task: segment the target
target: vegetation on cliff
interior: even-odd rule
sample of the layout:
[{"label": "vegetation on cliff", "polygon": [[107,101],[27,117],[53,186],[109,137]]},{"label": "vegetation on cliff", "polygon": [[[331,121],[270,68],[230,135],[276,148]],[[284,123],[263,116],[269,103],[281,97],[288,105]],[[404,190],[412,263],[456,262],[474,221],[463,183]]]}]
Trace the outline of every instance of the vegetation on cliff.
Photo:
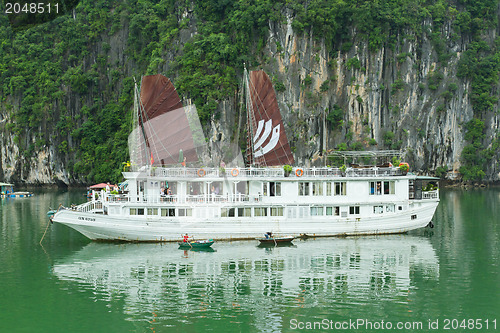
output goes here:
[{"label": "vegetation on cliff", "polygon": [[[64,166],[76,181],[92,182],[119,181],[122,162],[128,159],[127,137],[130,130],[130,112],[132,105],[134,78],[166,69],[182,96],[193,99],[204,125],[218,116],[218,104],[237,92],[243,63],[252,68],[271,61],[264,51],[269,35],[269,22],[286,23],[290,18],[294,33],[310,35],[323,42],[332,58],[338,51],[347,53],[352,46],[353,29],[365,40],[372,52],[382,48],[397,49],[401,35],[424,36],[432,41],[438,64],[427,83],[430,91],[448,83],[442,81],[440,74],[454,54],[441,34],[450,26],[456,39],[469,40],[467,49],[461,57],[458,69],[458,79],[471,81],[470,98],[476,118],[464,125],[465,139],[470,142],[463,154],[464,175],[468,179],[482,179],[487,163],[497,154],[498,146],[486,147],[482,117],[489,112],[496,111],[498,93],[493,89],[497,85],[500,66],[500,40],[489,40],[485,33],[498,25],[498,0],[436,0],[422,1],[400,0],[286,0],[240,0],[176,1],[172,0],[106,1],[82,0],[73,11],[50,22],[15,31],[11,30],[6,16],[0,16],[0,113],[7,117],[2,130],[13,137],[20,150],[19,168],[29,168],[38,151],[52,145]],[[351,125],[343,122],[343,106],[335,105],[327,116],[332,132]],[[397,78],[392,82],[383,82],[395,94],[404,88],[402,80]],[[397,148],[398,138],[387,139],[385,134],[383,145]],[[348,64],[361,70],[361,65],[352,59]],[[321,92],[327,92],[329,84],[326,80],[321,86]],[[447,91],[450,95],[458,88],[450,83]],[[286,90],[282,82],[277,82],[278,91]],[[192,32],[192,37],[183,37],[182,31]],[[408,55],[403,54],[394,61],[403,61]],[[358,149],[363,147],[354,142],[352,146]],[[369,144],[377,145],[372,137]],[[282,46],[276,45],[278,53]]]}]

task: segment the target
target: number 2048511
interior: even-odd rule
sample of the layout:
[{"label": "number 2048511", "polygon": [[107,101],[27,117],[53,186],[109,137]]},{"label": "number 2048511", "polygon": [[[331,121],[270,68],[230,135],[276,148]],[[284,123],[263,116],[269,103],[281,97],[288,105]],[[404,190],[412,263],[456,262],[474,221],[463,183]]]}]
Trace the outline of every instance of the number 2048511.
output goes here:
[{"label": "number 2048511", "polygon": [[487,329],[497,330],[497,319],[492,320],[484,319],[465,319],[461,320],[455,319],[443,319],[443,330],[456,330],[460,329],[477,330]]},{"label": "number 2048511", "polygon": [[9,3],[5,3],[5,14],[28,14],[59,13],[59,3],[27,3],[23,4],[17,3],[11,3],[7,2]]}]

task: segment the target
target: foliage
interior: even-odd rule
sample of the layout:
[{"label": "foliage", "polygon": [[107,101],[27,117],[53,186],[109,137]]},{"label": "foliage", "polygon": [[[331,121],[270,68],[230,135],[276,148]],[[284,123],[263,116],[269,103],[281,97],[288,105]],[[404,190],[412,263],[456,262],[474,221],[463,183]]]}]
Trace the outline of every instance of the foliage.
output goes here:
[{"label": "foliage", "polygon": [[[482,112],[492,110],[494,106],[497,102],[498,98],[491,95],[493,87],[498,82],[498,78],[500,71],[500,49],[496,47],[492,49],[485,41],[472,42],[461,58],[458,64],[458,77],[467,78],[472,81],[471,90],[471,101],[475,112]],[[498,37],[496,43],[500,43],[500,39]]]},{"label": "foliage", "polygon": [[486,164],[490,159],[485,153],[487,152],[482,145],[482,141],[485,136],[485,127],[484,122],[476,118],[474,118],[464,125],[466,130],[465,139],[471,143],[465,146],[461,154],[462,164],[460,171],[465,181],[481,180],[485,175],[484,171]]},{"label": "foliage", "polygon": [[446,166],[441,166],[436,168],[435,173],[436,177],[439,177],[440,179],[444,179],[448,171],[448,167]]},{"label": "foliage", "polygon": [[337,104],[335,104],[330,112],[328,112],[326,119],[331,124],[333,129],[335,129],[339,126],[340,126],[344,116],[343,111]]},{"label": "foliage", "polygon": [[399,167],[399,169],[403,172],[401,173],[406,174],[409,170],[409,166],[406,164],[401,164]]},{"label": "foliage", "polygon": [[352,68],[359,69],[361,68],[361,63],[360,61],[356,56],[355,58],[351,58],[346,62],[346,66],[350,71]]},{"label": "foliage", "polygon": [[[119,181],[122,162],[128,160],[127,137],[130,130],[130,111],[132,104],[133,77],[161,72],[171,77],[180,94],[194,101],[204,126],[217,117],[219,103],[238,92],[243,64],[252,69],[267,62],[262,51],[268,38],[270,22],[286,23],[285,13],[292,12],[292,27],[297,33],[326,41],[327,53],[348,52],[353,48],[352,28],[365,39],[371,51],[385,47],[396,55],[396,66],[402,66],[409,57],[416,61],[419,54],[400,53],[398,36],[430,39],[440,61],[428,76],[428,88],[437,92],[444,79],[440,66],[449,60],[449,43],[439,31],[446,21],[452,23],[453,30],[472,42],[459,59],[458,78],[471,81],[470,97],[478,121],[479,115],[496,107],[497,100],[494,89],[500,73],[500,40],[486,43],[483,32],[497,25],[497,1],[489,0],[432,1],[302,0],[212,0],[191,2],[170,0],[98,1],[82,0],[73,12],[22,31],[12,31],[6,16],[0,16],[0,109],[10,114],[3,130],[11,134],[29,164],[36,152],[47,144],[58,150],[58,156],[71,170],[73,178],[90,182]],[[484,162],[496,154],[493,147],[485,149],[477,129],[482,127],[475,122],[466,126],[466,137],[470,144],[464,151],[465,172],[475,178],[484,168]],[[325,115],[332,129],[343,127],[344,110],[335,104]],[[397,149],[402,144],[391,131],[384,133],[383,144]],[[362,69],[358,52],[344,63],[348,69]],[[459,86],[451,82],[441,95],[447,103]],[[406,86],[399,76],[391,86],[391,92],[401,91]],[[325,93],[334,79],[330,77],[321,84],[320,91]],[[275,80],[275,91],[285,92],[285,84]],[[304,86],[312,85],[312,76],[306,76]],[[380,90],[385,90],[388,82],[378,82]],[[345,139],[352,140],[354,132],[348,131]],[[419,130],[418,135],[425,138],[425,130]],[[284,48],[276,41],[279,53]],[[117,46],[117,39],[125,44]],[[329,59],[330,67],[336,63]],[[479,170],[471,171],[475,165]]]}]

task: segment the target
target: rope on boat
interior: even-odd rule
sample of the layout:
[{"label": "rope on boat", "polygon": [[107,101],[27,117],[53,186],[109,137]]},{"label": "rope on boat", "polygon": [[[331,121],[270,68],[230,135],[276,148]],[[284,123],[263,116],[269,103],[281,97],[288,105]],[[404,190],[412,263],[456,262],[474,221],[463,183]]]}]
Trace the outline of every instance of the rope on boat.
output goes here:
[{"label": "rope on boat", "polygon": [[[52,222],[52,218],[54,216],[49,217],[46,228],[42,237],[39,243],[42,247],[43,246],[42,243],[47,231],[49,227],[51,222]],[[56,212],[56,213],[61,209],[62,205],[63,204],[60,204]]]}]

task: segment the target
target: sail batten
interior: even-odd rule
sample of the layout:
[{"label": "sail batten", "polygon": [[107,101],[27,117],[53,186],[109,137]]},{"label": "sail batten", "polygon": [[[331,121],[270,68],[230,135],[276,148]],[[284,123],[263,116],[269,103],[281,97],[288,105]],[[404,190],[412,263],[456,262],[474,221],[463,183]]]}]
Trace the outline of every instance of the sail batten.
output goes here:
[{"label": "sail batten", "polygon": [[247,157],[249,164],[260,166],[291,165],[295,162],[287,139],[275,92],[270,79],[264,71],[252,71],[246,79],[247,90],[248,133],[252,135],[247,142]]}]

